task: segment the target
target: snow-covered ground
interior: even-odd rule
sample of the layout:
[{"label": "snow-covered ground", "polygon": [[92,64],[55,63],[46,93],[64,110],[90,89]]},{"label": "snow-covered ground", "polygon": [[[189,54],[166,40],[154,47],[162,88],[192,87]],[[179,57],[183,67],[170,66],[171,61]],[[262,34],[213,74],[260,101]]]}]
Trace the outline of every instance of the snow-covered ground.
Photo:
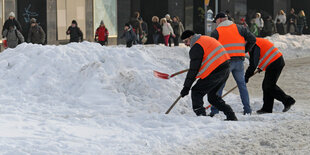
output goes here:
[{"label": "snow-covered ground", "polygon": [[[153,76],[153,70],[170,73],[187,68],[189,63],[188,52],[189,48],[180,47],[174,48],[150,45],[144,46],[135,46],[129,49],[122,46],[115,46],[103,47],[98,44],[86,42],[57,46],[46,46],[27,44],[22,44],[14,49],[9,49],[0,54],[0,154],[310,154],[310,111],[308,107],[310,88],[309,70],[310,64],[310,36],[281,36],[275,35],[270,38],[283,53],[287,63],[279,82],[286,92],[297,99],[296,105],[288,113],[282,113],[283,105],[276,100],[273,114],[242,116],[242,108],[238,94],[231,94],[224,98],[233,108],[237,112],[238,122],[228,122],[222,121],[225,117],[222,113],[214,118],[206,117],[196,117],[192,111],[190,96],[182,98],[169,115],[163,114],[178,96],[183,84],[185,74],[166,80],[158,79]],[[252,97],[251,102],[253,110],[259,110],[262,105],[261,86],[262,74],[252,78],[248,86]],[[226,90],[236,84],[230,79],[227,85]]]}]

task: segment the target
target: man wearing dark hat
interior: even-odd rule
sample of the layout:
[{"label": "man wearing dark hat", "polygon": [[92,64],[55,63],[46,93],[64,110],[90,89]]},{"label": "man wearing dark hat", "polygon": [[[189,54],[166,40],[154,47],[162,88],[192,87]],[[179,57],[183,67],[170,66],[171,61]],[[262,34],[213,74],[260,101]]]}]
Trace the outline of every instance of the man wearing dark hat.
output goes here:
[{"label": "man wearing dark hat", "polygon": [[[216,23],[217,27],[211,34],[211,36],[219,41],[223,46],[231,58],[230,63],[230,69],[236,82],[238,86],[239,92],[243,106],[244,111],[244,115],[251,114],[252,111],[250,105],[249,96],[244,77],[244,66],[243,61],[244,63],[245,55],[246,51],[250,51],[255,44],[256,40],[255,36],[246,28],[242,27],[244,26],[234,24],[232,21],[228,20],[227,15],[223,13],[218,13],[215,18],[213,22]],[[211,111],[210,116],[212,117],[219,112],[215,107],[211,107]],[[225,83],[220,90],[219,94],[221,97]]]},{"label": "man wearing dark hat", "polygon": [[[237,120],[235,114],[230,106],[226,104],[224,100],[217,94],[218,91],[228,78],[229,74],[229,62],[230,58],[221,44],[216,40],[208,36],[204,36],[196,34],[192,31],[187,30],[182,33],[181,38],[186,45],[191,47],[189,52],[190,60],[190,67],[185,80],[183,89],[180,94],[183,97],[189,94],[190,88],[191,92],[193,110],[197,116],[206,116],[206,111],[203,105],[203,98],[207,93],[209,103],[214,106],[221,111],[223,111],[227,118],[226,120]],[[191,89],[191,87],[192,85],[197,78],[198,80],[195,85]]]},{"label": "man wearing dark hat", "polygon": [[72,20],[72,24],[71,25],[68,29],[66,33],[68,35],[70,35],[70,42],[82,42],[83,40],[83,34],[79,27],[78,26],[77,22],[76,20]]},{"label": "man wearing dark hat", "polygon": [[29,29],[27,42],[29,43],[38,44],[44,44],[45,42],[45,33],[40,25],[38,25],[35,18],[32,18],[30,21],[30,29]]}]

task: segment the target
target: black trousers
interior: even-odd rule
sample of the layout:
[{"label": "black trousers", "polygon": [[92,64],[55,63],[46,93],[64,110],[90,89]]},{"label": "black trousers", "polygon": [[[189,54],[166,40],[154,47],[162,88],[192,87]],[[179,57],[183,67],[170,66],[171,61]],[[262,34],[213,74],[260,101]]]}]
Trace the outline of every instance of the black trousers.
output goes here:
[{"label": "black trousers", "polygon": [[102,45],[102,46],[106,45],[106,41],[98,41],[98,43]]},{"label": "black trousers", "polygon": [[264,103],[262,109],[263,110],[267,112],[272,112],[274,103],[274,99],[276,99],[280,101],[284,104],[291,98],[290,96],[286,95],[284,91],[276,84],[278,80],[283,68],[285,65],[285,63],[283,58],[282,56],[279,58],[267,67],[264,79],[262,84],[263,94],[263,99]]},{"label": "black trousers", "polygon": [[174,44],[174,46],[179,46],[179,37],[181,36],[177,35],[175,35],[177,36],[173,38]]},{"label": "black trousers", "polygon": [[128,47],[128,48],[132,47],[133,43],[133,41],[130,41],[126,42],[126,47]]},{"label": "black trousers", "polygon": [[207,93],[208,97],[208,100],[211,105],[214,106],[219,110],[224,112],[224,113],[227,117],[227,119],[236,117],[233,111],[230,106],[225,103],[225,102],[217,93],[219,90],[226,82],[229,76],[230,71],[229,68],[229,63],[228,61],[224,63],[226,64],[222,64],[221,68],[219,69],[214,70],[210,75],[203,79],[199,79],[196,84],[192,87],[191,95],[192,99],[192,103],[193,109],[197,116],[206,114],[205,109],[203,106],[204,102],[203,103],[203,98]]}]

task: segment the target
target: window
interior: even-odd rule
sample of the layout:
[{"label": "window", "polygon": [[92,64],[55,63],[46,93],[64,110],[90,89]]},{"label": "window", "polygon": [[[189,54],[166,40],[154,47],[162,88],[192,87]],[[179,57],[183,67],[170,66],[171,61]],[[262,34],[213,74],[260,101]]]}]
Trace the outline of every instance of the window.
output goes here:
[{"label": "window", "polygon": [[95,0],[94,3],[94,32],[100,24],[100,21],[103,20],[105,25],[109,31],[109,36],[112,37],[117,37],[117,1],[115,0]]},{"label": "window", "polygon": [[69,36],[65,34],[68,28],[71,24],[72,20],[76,20],[78,24],[78,25],[83,33],[83,35],[84,39],[86,35],[85,26],[86,28],[85,13],[85,0],[57,0],[57,32],[58,40],[62,40],[69,39]]}]

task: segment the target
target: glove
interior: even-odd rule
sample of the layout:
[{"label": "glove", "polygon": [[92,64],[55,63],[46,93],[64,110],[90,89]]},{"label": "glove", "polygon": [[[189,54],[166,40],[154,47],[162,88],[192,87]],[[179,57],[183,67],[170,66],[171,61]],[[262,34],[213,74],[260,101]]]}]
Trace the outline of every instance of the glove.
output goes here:
[{"label": "glove", "polygon": [[245,79],[245,83],[248,83],[250,77],[246,76],[244,77]]},{"label": "glove", "polygon": [[260,73],[263,71],[259,68],[257,68],[259,74]]},{"label": "glove", "polygon": [[183,88],[180,94],[181,96],[182,97],[183,97],[189,94],[189,92],[190,88],[188,87],[183,87]]}]

